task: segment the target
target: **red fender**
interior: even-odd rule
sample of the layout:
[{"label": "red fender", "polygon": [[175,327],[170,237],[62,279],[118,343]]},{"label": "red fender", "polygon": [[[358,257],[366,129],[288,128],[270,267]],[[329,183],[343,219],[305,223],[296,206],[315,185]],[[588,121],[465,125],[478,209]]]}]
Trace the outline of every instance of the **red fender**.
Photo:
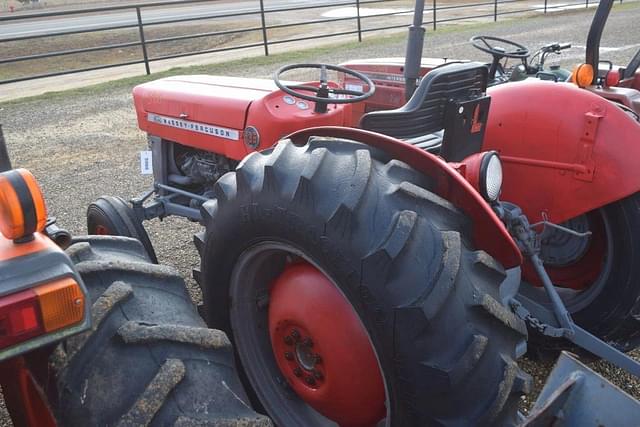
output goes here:
[{"label": "red fender", "polygon": [[500,153],[504,168],[504,181],[501,199],[519,205],[532,223],[540,221],[545,213],[550,221],[559,223],[628,196],[640,190],[640,169],[637,165],[640,158],[640,124],[611,102],[571,84],[540,81],[531,79],[524,82],[499,85],[489,90],[492,100],[483,147],[483,150],[496,150]]},{"label": "red fender", "polygon": [[418,171],[433,178],[436,183],[435,193],[452,203],[470,217],[473,223],[474,243],[477,248],[485,251],[494,257],[506,268],[511,268],[522,264],[522,256],[517,246],[501,221],[476,190],[453,168],[439,157],[399,140],[376,133],[354,128],[336,127],[315,127],[292,133],[289,137],[295,144],[304,145],[311,136],[328,136],[348,139],[364,143],[387,153],[392,157],[406,163]]}]

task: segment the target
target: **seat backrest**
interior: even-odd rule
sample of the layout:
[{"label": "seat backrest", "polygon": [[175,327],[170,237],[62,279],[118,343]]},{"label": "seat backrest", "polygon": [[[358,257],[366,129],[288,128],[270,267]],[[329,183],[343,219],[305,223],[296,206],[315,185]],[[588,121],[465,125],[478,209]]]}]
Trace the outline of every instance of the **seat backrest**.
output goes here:
[{"label": "seat backrest", "polygon": [[446,64],[430,71],[421,81],[419,86],[411,98],[403,107],[394,110],[378,111],[367,113],[361,119],[360,124],[361,128],[401,139],[409,139],[436,132],[445,128],[445,116],[447,106],[451,100],[459,100],[476,98],[485,94],[488,82],[488,70],[485,64],[470,62]]}]

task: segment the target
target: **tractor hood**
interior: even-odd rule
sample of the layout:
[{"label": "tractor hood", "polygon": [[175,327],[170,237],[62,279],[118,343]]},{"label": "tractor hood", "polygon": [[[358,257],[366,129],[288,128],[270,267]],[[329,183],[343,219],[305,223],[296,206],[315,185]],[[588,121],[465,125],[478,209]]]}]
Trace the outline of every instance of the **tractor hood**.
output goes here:
[{"label": "tractor hood", "polygon": [[244,129],[247,111],[251,103],[267,95],[277,88],[271,80],[199,75],[169,77],[142,84],[134,88],[133,95],[139,123],[141,129],[147,130],[147,115],[151,113],[162,116],[219,126],[225,128],[240,130]]}]

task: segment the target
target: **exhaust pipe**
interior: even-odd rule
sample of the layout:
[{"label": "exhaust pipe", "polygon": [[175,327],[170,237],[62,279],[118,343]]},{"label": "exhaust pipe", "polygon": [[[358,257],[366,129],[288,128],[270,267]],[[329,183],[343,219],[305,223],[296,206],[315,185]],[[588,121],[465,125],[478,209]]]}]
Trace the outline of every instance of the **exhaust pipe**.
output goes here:
[{"label": "exhaust pipe", "polygon": [[420,77],[421,62],[425,32],[423,26],[424,0],[416,0],[414,11],[413,23],[409,28],[409,33],[405,58],[404,74],[405,80],[405,96],[407,101],[411,98],[417,87],[417,82]]},{"label": "exhaust pipe", "polygon": [[9,157],[5,139],[3,133],[2,129],[2,125],[0,123],[0,172],[4,172],[12,169],[11,162]]}]

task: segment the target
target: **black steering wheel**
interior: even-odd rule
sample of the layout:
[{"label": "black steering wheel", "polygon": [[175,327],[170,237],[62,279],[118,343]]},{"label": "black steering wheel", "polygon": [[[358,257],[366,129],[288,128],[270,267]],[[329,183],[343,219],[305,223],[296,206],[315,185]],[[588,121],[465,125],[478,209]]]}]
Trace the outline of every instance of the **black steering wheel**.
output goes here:
[{"label": "black steering wheel", "polygon": [[527,47],[509,40],[496,37],[479,35],[480,36],[475,36],[470,39],[472,46],[493,56],[493,60],[489,72],[489,77],[492,81],[495,77],[495,74],[501,59],[508,58],[525,59],[529,57],[529,51]]},{"label": "black steering wheel", "polygon": [[[324,64],[304,63],[306,64],[293,64],[282,67],[275,72],[273,79],[276,85],[283,91],[288,94],[306,100],[316,102],[315,112],[319,113],[326,113],[328,104],[341,104],[356,103],[364,100],[372,96],[375,92],[375,85],[371,79],[365,75],[350,69],[339,66]],[[320,84],[318,87],[309,85],[288,85],[281,82],[281,75],[289,71],[300,69],[320,69]],[[341,72],[353,76],[369,87],[367,92],[351,89],[335,88],[329,87],[329,82],[327,76],[327,70]],[[302,91],[315,93],[315,95],[304,94]],[[345,95],[351,97],[336,97],[340,95]]]}]

